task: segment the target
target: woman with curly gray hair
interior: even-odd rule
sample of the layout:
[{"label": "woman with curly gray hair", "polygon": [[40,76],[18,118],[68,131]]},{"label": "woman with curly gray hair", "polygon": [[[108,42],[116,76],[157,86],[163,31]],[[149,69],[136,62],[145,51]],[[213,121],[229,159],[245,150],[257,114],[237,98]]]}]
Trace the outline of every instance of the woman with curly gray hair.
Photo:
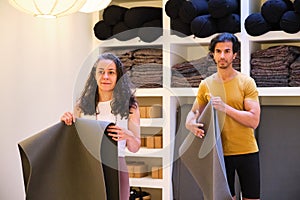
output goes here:
[{"label": "woman with curly gray hair", "polygon": [[112,122],[114,125],[108,127],[109,136],[118,143],[119,174],[120,186],[120,200],[129,200],[129,178],[126,166],[125,155],[125,148],[132,152],[137,152],[139,149],[141,144],[140,137],[140,114],[137,100],[134,95],[134,90],[130,81],[127,75],[124,71],[122,63],[114,54],[108,53],[104,53],[99,56],[90,73],[88,79],[75,107],[75,113],[67,112],[62,115],[61,120],[67,125],[71,125],[77,117],[82,117],[99,120]]}]

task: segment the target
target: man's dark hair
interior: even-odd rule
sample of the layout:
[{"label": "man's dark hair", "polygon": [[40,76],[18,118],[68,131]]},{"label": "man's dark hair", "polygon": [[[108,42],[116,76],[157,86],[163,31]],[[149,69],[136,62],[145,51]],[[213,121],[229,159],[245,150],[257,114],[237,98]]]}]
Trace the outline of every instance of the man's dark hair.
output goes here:
[{"label": "man's dark hair", "polygon": [[222,42],[232,42],[233,46],[233,53],[237,53],[240,49],[240,43],[237,37],[233,34],[225,32],[218,35],[212,39],[210,45],[209,44],[209,49],[210,53],[214,53],[215,47],[217,43]]}]

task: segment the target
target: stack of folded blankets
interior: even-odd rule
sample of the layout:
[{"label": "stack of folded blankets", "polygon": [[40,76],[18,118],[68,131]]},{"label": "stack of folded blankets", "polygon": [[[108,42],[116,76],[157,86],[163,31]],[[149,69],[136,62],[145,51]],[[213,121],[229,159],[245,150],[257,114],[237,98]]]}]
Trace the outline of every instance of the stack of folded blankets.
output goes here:
[{"label": "stack of folded blankets", "polygon": [[150,48],[145,48],[141,49],[126,50],[118,51],[113,51],[119,57],[123,64],[133,84],[138,88],[157,88],[162,87],[163,74],[162,61],[162,49]]},{"label": "stack of folded blankets", "polygon": [[294,87],[300,87],[300,54],[297,59],[291,64],[290,69],[289,86]]},{"label": "stack of folded blankets", "polygon": [[[210,54],[208,54],[208,55],[195,60],[182,62],[182,63],[175,64],[171,69],[172,75],[171,82],[171,86],[174,87],[198,87],[201,81],[202,80],[216,72],[217,72],[216,64]],[[233,62],[233,66],[236,70],[240,71],[240,53],[238,53],[237,56]]]},{"label": "stack of folded blankets", "polygon": [[[281,45],[279,46],[275,46],[267,48],[268,49],[259,50],[251,54],[251,75],[254,79],[258,87],[287,87],[291,85],[289,85],[290,73],[290,68],[295,60],[299,57],[300,53],[300,47],[287,45]],[[294,85],[294,78],[291,84]],[[297,68],[296,65],[295,63],[294,68]]]},{"label": "stack of folded blankets", "polygon": [[171,20],[171,24],[172,34],[182,37],[188,36],[193,34],[195,37],[204,38],[212,35],[216,33],[224,32],[235,33],[240,32],[240,0],[168,0],[165,5],[165,11],[168,17],[169,16]]}]

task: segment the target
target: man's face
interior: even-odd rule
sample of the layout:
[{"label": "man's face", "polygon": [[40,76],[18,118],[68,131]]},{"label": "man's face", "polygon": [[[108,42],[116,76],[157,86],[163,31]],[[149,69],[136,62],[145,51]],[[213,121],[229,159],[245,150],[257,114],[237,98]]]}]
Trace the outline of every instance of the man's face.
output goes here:
[{"label": "man's face", "polygon": [[235,58],[236,54],[237,53],[233,53],[233,46],[232,42],[227,42],[220,42],[216,44],[215,49],[213,53],[213,57],[216,63],[218,68],[223,69],[227,69],[228,67],[232,67],[232,63]]}]

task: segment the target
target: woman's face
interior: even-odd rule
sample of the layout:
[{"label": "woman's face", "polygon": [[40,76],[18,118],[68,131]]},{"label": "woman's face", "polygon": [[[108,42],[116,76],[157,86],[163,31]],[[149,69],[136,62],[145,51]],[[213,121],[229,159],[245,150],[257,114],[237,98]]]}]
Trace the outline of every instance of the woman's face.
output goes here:
[{"label": "woman's face", "polygon": [[115,63],[111,60],[100,60],[97,65],[95,77],[97,82],[99,91],[108,92],[112,92],[114,89],[116,85],[117,79],[117,71]]}]

